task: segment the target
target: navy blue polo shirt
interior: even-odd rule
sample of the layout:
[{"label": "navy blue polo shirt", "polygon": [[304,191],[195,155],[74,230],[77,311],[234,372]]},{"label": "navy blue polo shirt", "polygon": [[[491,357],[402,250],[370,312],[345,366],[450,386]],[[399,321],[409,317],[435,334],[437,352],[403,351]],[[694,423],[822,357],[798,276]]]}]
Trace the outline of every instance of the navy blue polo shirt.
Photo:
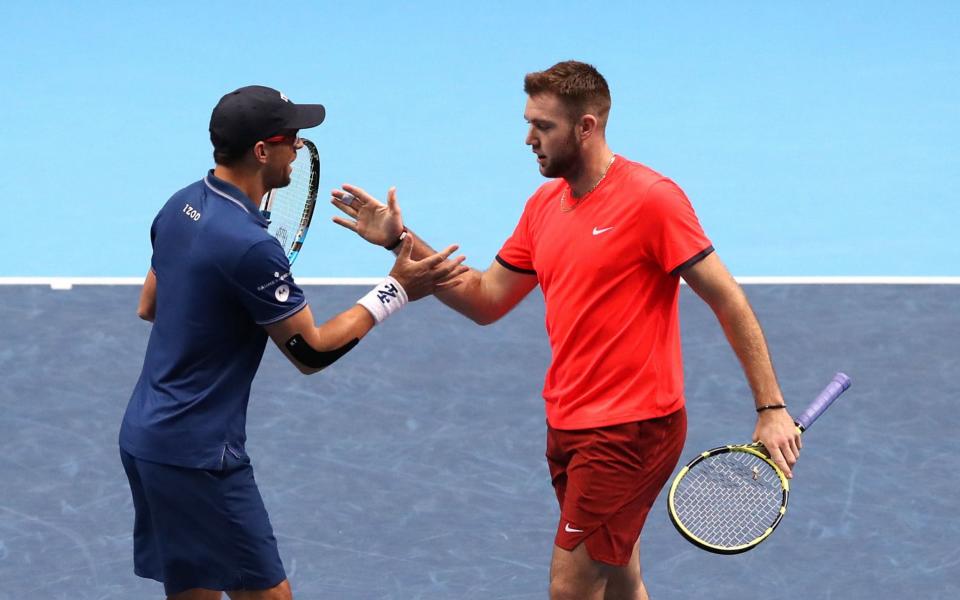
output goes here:
[{"label": "navy blue polo shirt", "polygon": [[194,468],[220,469],[225,451],[245,456],[245,423],[251,384],[260,363],[268,336],[262,326],[286,319],[306,306],[304,295],[291,276],[289,262],[278,241],[267,232],[267,223],[251,201],[236,187],[214,176],[212,170],[205,178],[175,193],[156,216],[151,229],[153,252],[151,264],[157,280],[156,311],[142,372],[130,399],[120,431],[120,446],[132,455],[148,461]]}]

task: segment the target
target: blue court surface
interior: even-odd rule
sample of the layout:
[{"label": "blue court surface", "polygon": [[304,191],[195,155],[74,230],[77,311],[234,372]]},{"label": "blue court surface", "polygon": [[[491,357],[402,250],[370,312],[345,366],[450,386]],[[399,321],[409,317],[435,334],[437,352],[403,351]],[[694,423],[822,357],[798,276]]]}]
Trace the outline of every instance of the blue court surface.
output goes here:
[{"label": "blue court surface", "polygon": [[[543,457],[545,425],[540,387],[549,356],[540,294],[536,292],[498,324],[481,329],[430,298],[412,305],[375,330],[346,358],[318,376],[303,377],[270,347],[254,386],[249,416],[249,449],[297,599],[544,599],[557,510]],[[764,326],[787,400],[797,412],[839,369],[851,375],[854,385],[808,433],[792,487],[790,508],[780,528],[756,550],[739,556],[712,556],[681,540],[668,521],[662,493],[645,528],[642,561],[652,599],[955,599],[960,597],[960,480],[956,473],[960,355],[960,287],[953,285],[749,285],[746,290]],[[140,367],[150,326],[135,317],[137,286],[79,286],[64,292],[44,286],[1,286],[0,297],[0,600],[161,598],[162,586],[132,574],[132,505],[115,443],[121,416]],[[708,308],[685,287],[681,304],[690,428],[683,461],[702,449],[749,439],[754,422],[751,400],[737,364]],[[346,308],[366,290],[362,287],[325,286],[306,289],[318,320]]]}]

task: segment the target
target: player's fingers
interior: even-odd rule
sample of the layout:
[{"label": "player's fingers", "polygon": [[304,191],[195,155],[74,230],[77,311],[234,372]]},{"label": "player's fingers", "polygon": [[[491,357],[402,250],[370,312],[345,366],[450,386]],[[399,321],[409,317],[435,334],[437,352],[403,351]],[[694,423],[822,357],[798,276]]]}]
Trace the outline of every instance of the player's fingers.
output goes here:
[{"label": "player's fingers", "polygon": [[356,208],[364,205],[364,202],[359,199],[354,195],[349,192],[341,191],[338,199],[342,204]]},{"label": "player's fingers", "polygon": [[435,284],[438,289],[445,289],[457,286],[465,280],[464,275],[468,273],[470,269],[465,265],[459,264],[444,277]]},{"label": "player's fingers", "polygon": [[456,272],[463,273],[461,267],[465,268],[462,264],[465,260],[465,256],[462,255],[440,264],[437,270],[438,275],[442,278],[446,279],[452,276],[460,276],[458,275],[452,275]]},{"label": "player's fingers", "polygon": [[783,472],[787,478],[792,478],[792,473],[790,466],[785,458],[783,453],[780,448],[775,447],[770,451],[770,455],[774,462]]},{"label": "player's fingers", "polygon": [[344,190],[339,189],[335,189],[330,192],[333,199],[338,200],[342,202],[346,205],[350,205],[357,197],[353,194]]},{"label": "player's fingers", "polygon": [[356,223],[353,221],[349,221],[336,216],[332,218],[333,222],[352,231],[356,233],[357,229]]},{"label": "player's fingers", "polygon": [[356,218],[359,213],[357,209],[353,206],[344,202],[338,198],[335,197],[331,198],[331,204],[332,204],[344,213],[352,217]]},{"label": "player's fingers", "polygon": [[794,437],[789,440],[790,448],[794,455],[794,462],[798,461],[800,454],[800,441],[798,437]]},{"label": "player's fingers", "polygon": [[446,290],[454,288],[464,283],[466,279],[458,275],[458,276],[436,284],[436,289],[441,290]]},{"label": "player's fingers", "polygon": [[782,454],[786,463],[791,467],[796,463],[797,459],[797,455],[791,445],[789,440],[784,440],[778,447]]},{"label": "player's fingers", "polygon": [[783,449],[783,453],[788,463],[791,467],[797,463],[798,457],[798,453],[794,447],[788,442]]},{"label": "player's fingers", "polygon": [[388,189],[387,200],[387,204],[388,208],[392,211],[396,210],[397,206],[396,191],[396,186],[392,186]]},{"label": "player's fingers", "polygon": [[413,243],[412,236],[406,235],[401,242],[399,255],[405,260],[412,260]]},{"label": "player's fingers", "polygon": [[454,244],[431,256],[424,259],[429,266],[433,267],[439,264],[445,260],[460,247],[458,245]]},{"label": "player's fingers", "polygon": [[355,196],[361,205],[372,202],[380,204],[378,200],[362,188],[349,184],[342,184],[342,189]]},{"label": "player's fingers", "polygon": [[466,274],[470,271],[469,267],[461,264],[452,272],[448,281],[456,281],[461,282],[463,281],[462,276]]}]

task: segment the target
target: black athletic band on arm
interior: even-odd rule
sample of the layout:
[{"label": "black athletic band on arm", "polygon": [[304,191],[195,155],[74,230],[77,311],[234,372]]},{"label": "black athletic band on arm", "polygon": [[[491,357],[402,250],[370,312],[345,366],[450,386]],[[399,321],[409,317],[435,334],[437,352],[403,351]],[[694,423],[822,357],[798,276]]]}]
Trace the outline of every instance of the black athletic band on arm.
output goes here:
[{"label": "black athletic band on arm", "polygon": [[343,346],[339,348],[329,351],[318,351],[312,348],[303,338],[301,334],[296,334],[287,341],[285,345],[288,350],[294,358],[302,364],[311,368],[322,369],[332,364],[348,352],[358,344],[360,338],[355,338]]},{"label": "black athletic band on arm", "polygon": [[397,240],[391,244],[384,247],[389,251],[394,251],[402,242],[408,234],[408,230],[404,227]]}]

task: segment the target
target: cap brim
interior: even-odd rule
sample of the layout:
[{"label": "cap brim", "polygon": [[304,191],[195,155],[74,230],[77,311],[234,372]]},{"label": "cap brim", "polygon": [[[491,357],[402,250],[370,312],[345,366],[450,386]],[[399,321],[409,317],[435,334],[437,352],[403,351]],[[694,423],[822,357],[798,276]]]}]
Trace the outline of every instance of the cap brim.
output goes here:
[{"label": "cap brim", "polygon": [[295,104],[296,112],[287,126],[292,129],[306,129],[314,127],[322,123],[325,118],[325,109],[323,105],[319,104]]}]

